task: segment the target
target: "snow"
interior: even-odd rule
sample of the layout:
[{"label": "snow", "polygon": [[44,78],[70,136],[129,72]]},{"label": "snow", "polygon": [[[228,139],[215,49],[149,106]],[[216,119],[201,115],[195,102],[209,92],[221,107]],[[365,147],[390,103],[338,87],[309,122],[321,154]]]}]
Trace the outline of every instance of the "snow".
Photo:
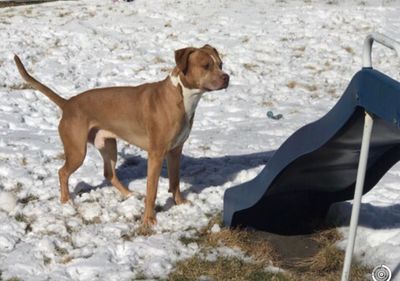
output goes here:
[{"label": "snow", "polygon": [[[399,1],[312,1],[222,1],[137,0],[132,3],[94,0],[57,2],[0,9],[0,112],[0,270],[4,279],[16,276],[25,280],[130,280],[143,276],[149,279],[164,278],[172,271],[176,262],[200,253],[197,243],[183,244],[180,237],[191,237],[208,224],[209,219],[222,211],[224,190],[254,178],[263,167],[273,151],[298,128],[323,116],[337,101],[352,76],[361,66],[362,41],[372,31],[385,32],[400,40]],[[198,105],[192,132],[185,146],[181,169],[183,195],[193,203],[175,207],[168,191],[168,182],[164,166],[157,199],[157,224],[152,235],[144,236],[139,232],[144,206],[146,175],[146,153],[119,141],[118,175],[135,195],[125,200],[103,179],[101,158],[95,149],[90,148],[84,164],[71,178],[69,187],[74,201],[63,206],[59,202],[58,168],[62,165],[62,148],[57,131],[59,109],[40,93],[24,86],[12,59],[16,52],[34,76],[67,98],[90,88],[117,85],[135,85],[165,78],[174,64],[174,50],[188,46],[200,46],[211,43],[222,54],[225,69],[231,76],[231,84],[227,90],[206,94]],[[394,272],[393,280],[399,280],[400,240],[400,219],[399,198],[400,166],[396,164],[363,200],[355,254],[371,265],[387,264]],[[399,80],[400,60],[389,50],[374,44],[373,65]],[[345,202],[334,205],[330,218],[342,225],[350,219],[351,203]],[[226,254],[240,255],[237,250],[223,248],[208,253],[210,258]],[[274,117],[281,113],[283,118],[276,120],[266,117],[270,110]],[[345,238],[348,234],[348,227],[340,226]],[[345,247],[346,239],[339,246]]]},{"label": "snow", "polygon": [[2,210],[9,213],[14,210],[15,207],[17,202],[16,203],[16,199],[13,193],[8,192],[0,191],[0,210]]},{"label": "snow", "polygon": [[210,228],[211,233],[217,233],[221,231],[221,229],[219,225],[218,224],[214,224],[211,229]]}]

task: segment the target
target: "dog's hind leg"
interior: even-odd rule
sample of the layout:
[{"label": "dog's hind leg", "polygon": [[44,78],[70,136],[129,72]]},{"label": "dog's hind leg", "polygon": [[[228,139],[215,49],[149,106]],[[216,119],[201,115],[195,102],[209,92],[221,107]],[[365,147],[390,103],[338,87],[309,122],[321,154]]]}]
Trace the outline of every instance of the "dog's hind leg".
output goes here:
[{"label": "dog's hind leg", "polygon": [[119,180],[116,174],[115,168],[117,160],[117,148],[116,139],[112,138],[106,138],[100,147],[95,140],[95,145],[99,150],[103,158],[104,162],[104,177],[111,182],[111,183],[124,197],[128,197],[132,194]]},{"label": "dog's hind leg", "polygon": [[69,177],[70,177],[72,173],[76,171],[82,164],[86,155],[87,145],[87,126],[78,121],[74,120],[69,120],[61,119],[59,126],[59,133],[64,146],[65,158],[65,162],[59,171],[59,176],[61,191],[61,203],[66,203],[70,198],[68,186]]}]

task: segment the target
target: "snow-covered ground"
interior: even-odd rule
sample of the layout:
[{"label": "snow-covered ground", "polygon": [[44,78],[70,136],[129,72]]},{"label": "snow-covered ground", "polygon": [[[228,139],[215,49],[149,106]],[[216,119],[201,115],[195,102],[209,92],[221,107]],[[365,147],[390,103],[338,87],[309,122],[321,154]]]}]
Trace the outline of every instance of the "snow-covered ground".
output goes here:
[{"label": "snow-covered ground", "polygon": [[[180,238],[192,236],[222,210],[224,192],[227,188],[251,179],[260,171],[270,155],[296,129],[323,116],[337,101],[353,74],[360,69],[363,38],[372,31],[386,32],[400,40],[399,1],[335,1],[195,0],[185,1],[137,0],[133,2],[88,0],[60,2],[0,9],[0,270],[5,279],[16,275],[24,280],[130,280],[140,277],[165,278],[178,261],[190,257],[199,251],[199,245],[182,243]],[[90,148],[83,167],[71,177],[70,190],[74,196],[74,205],[60,206],[57,169],[62,165],[62,147],[56,130],[60,113],[57,107],[36,91],[25,88],[12,60],[13,54],[18,54],[34,75],[65,97],[70,97],[89,88],[116,85],[133,85],[163,79],[174,64],[174,50],[190,45],[201,46],[207,43],[215,46],[223,56],[224,68],[231,76],[231,86],[226,90],[205,95],[198,107],[192,133],[185,145],[182,167],[182,189],[192,205],[174,206],[167,191],[168,180],[164,169],[157,198],[158,222],[153,235],[143,237],[138,233],[144,206],[146,174],[146,154],[135,147],[119,142],[119,174],[125,184],[140,195],[125,200],[102,178],[102,160],[95,149]],[[394,280],[400,280],[400,165],[390,170],[376,187],[364,197],[356,253],[363,261],[372,265],[387,264],[394,272]],[[379,69],[395,78],[400,79],[400,60],[390,51],[376,44],[372,63]],[[331,215],[337,222],[348,220],[352,204],[345,202],[336,205]],[[284,115],[280,120],[268,119],[267,111]],[[348,227],[340,227],[346,238]],[[221,254],[229,251],[222,248]]]}]

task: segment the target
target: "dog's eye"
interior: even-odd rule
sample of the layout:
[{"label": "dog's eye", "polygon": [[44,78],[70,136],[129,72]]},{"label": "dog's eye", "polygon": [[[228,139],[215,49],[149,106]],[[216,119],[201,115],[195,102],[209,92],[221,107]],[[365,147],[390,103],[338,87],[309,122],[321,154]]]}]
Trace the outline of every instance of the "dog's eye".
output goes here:
[{"label": "dog's eye", "polygon": [[207,70],[210,68],[210,63],[206,63],[208,64],[203,65],[203,67],[206,71]]},{"label": "dog's eye", "polygon": [[220,63],[219,66],[220,69],[222,69],[223,65],[223,63]]}]

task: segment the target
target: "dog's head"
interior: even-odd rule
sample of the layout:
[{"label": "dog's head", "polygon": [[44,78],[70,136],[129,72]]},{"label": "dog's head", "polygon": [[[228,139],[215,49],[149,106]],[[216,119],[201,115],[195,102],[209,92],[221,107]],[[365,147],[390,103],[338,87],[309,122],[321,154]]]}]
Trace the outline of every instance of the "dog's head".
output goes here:
[{"label": "dog's head", "polygon": [[183,81],[186,87],[200,89],[203,91],[210,91],[224,89],[228,87],[229,83],[229,75],[222,71],[222,61],[216,49],[209,45],[205,45],[204,47],[198,48],[189,47],[175,51],[175,59],[177,67],[180,70],[184,77]]}]

